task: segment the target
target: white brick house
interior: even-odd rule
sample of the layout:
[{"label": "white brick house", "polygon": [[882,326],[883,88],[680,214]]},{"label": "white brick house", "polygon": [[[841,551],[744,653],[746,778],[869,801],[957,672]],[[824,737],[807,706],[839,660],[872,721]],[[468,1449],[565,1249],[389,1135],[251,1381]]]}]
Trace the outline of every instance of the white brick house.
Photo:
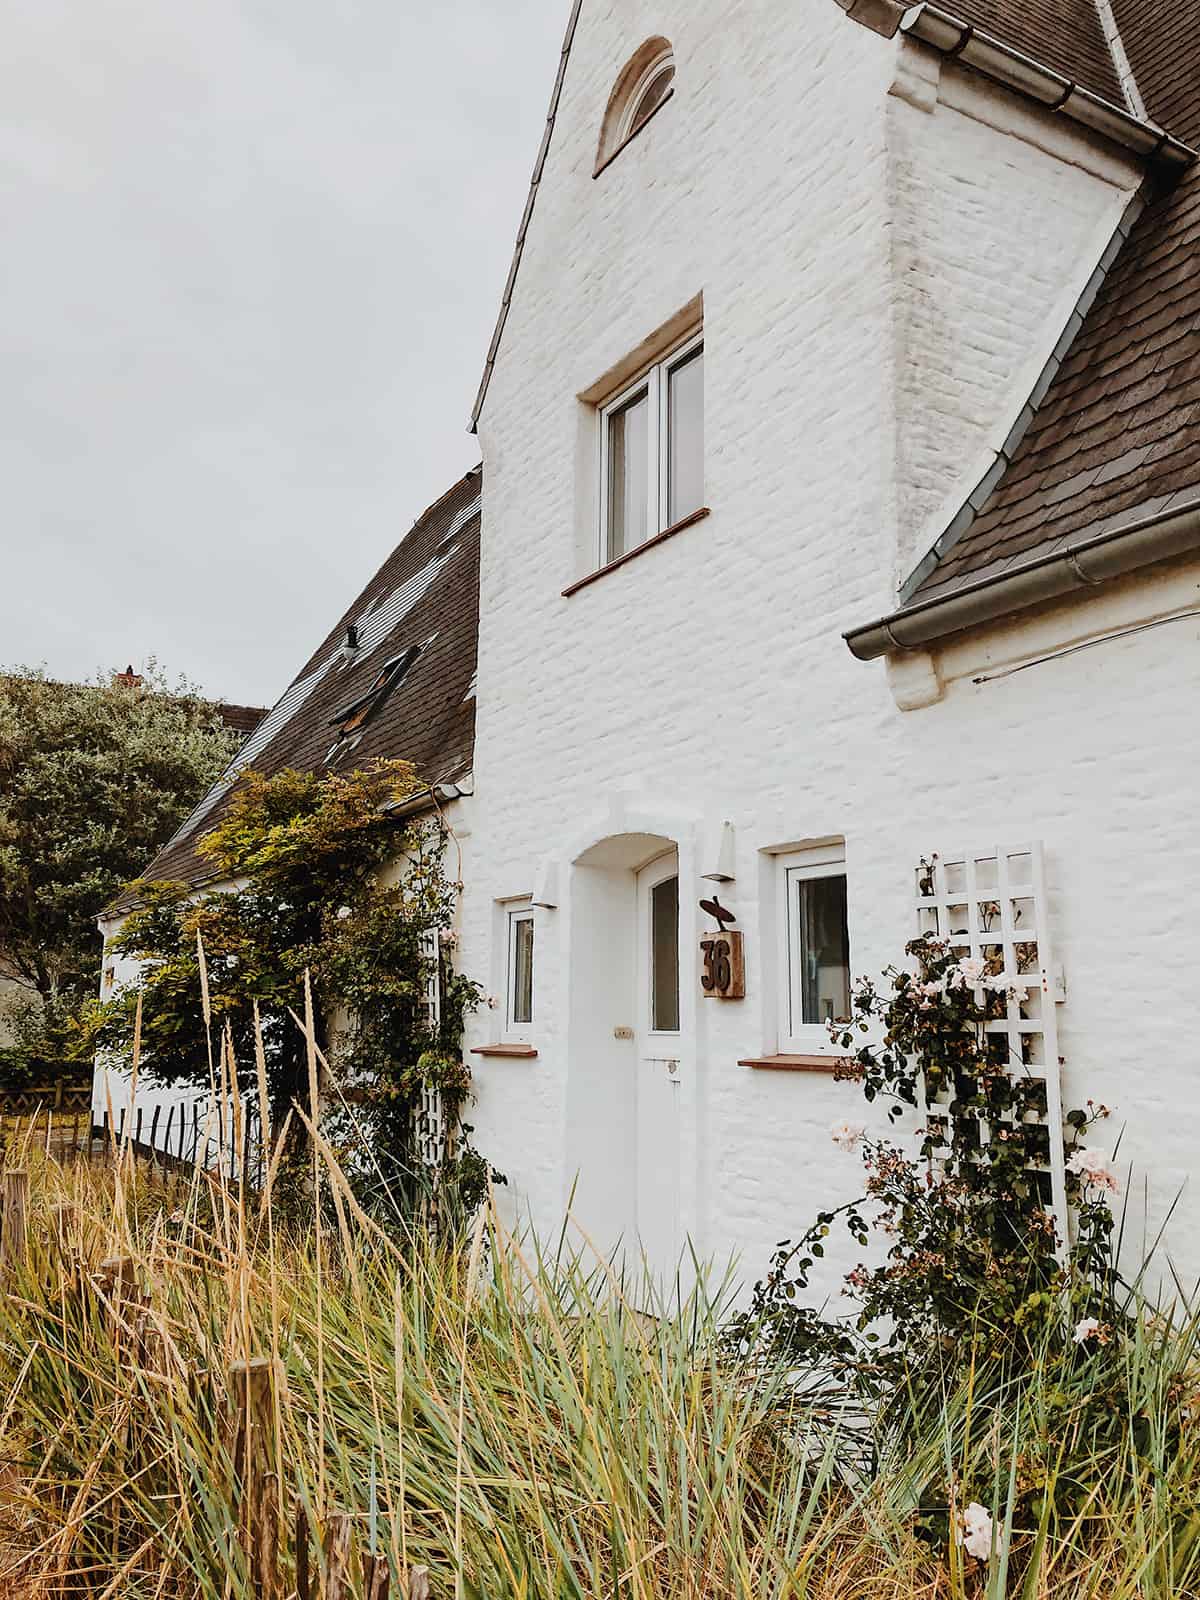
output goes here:
[{"label": "white brick house", "polygon": [[[1116,293],[1134,294],[1130,253],[1159,262],[1196,190],[1182,138],[1200,135],[1200,94],[1183,104],[1168,141],[1146,111],[1158,78],[1135,84],[1109,6],[1071,0],[1053,31],[1019,0],[972,3],[974,28],[879,0],[582,0],[576,10],[476,416],[484,463],[476,792],[461,949],[464,969],[488,977],[498,1005],[472,1023],[479,1144],[510,1177],[519,1207],[548,1230],[567,1206],[598,1244],[636,1235],[661,1271],[691,1242],[701,1256],[761,1265],[771,1243],[856,1187],[859,1175],[828,1139],[857,1092],[832,1080],[819,1017],[839,1003],[842,874],[852,973],[878,973],[916,932],[913,867],[923,853],[1043,842],[1048,924],[1068,996],[1056,1009],[1066,1102],[1107,1101],[1154,1228],[1196,1166],[1197,936],[1187,886],[1200,885],[1196,826],[1200,463],[1166,486],[1152,446],[1123,463],[1122,431],[1139,423],[1122,399],[1046,434],[1080,384],[1069,363]],[[702,910],[716,873],[746,941],[745,999],[701,997]],[[1193,1201],[1186,1198],[1168,1239],[1184,1278],[1200,1270]],[[1005,520],[1002,497],[1037,449],[1034,505]],[[1170,193],[1126,244],[1146,178]],[[1175,393],[1195,414],[1196,374],[1184,368]],[[1096,542],[1114,510],[1134,532]],[[1181,24],[1200,61],[1200,21]]]},{"label": "white brick house", "polygon": [[[1145,0],[955,2],[962,17],[876,0],[577,0],[475,417],[483,456],[482,524],[474,474],[429,511],[296,678],[253,751],[254,765],[326,764],[330,715],[415,643],[425,651],[357,752],[413,757],[453,815],[464,856],[460,965],[494,997],[469,1025],[477,1144],[511,1180],[503,1201],[549,1235],[571,1214],[600,1248],[637,1239],[662,1274],[687,1249],[754,1274],[773,1243],[858,1187],[859,1169],[830,1143],[829,1124],[857,1108],[856,1090],[835,1080],[822,1018],[844,1005],[848,981],[892,964],[918,929],[915,868],[922,855],[1041,848],[1037,922],[1049,991],[1024,1019],[1061,1054],[1064,1102],[1105,1101],[1134,1177],[1130,1238],[1155,1230],[1197,1166],[1197,832],[1200,569],[1200,183],[1189,146],[1200,142],[1200,7]],[[745,998],[705,998],[701,948],[713,891],[735,912],[745,948]],[[1186,1191],[1167,1238],[1183,1281],[1200,1274],[1196,1201]],[[197,879],[194,818],[157,864]]]}]

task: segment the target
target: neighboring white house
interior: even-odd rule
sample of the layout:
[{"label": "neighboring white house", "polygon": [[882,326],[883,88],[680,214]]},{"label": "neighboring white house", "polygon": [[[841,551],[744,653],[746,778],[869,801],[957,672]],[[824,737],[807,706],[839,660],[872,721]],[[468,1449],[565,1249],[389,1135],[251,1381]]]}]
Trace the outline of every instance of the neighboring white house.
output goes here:
[{"label": "neighboring white house", "polygon": [[[516,1202],[543,1230],[557,1227],[571,1193],[575,1219],[600,1246],[636,1236],[664,1272],[685,1248],[756,1271],[774,1243],[860,1188],[861,1170],[830,1143],[829,1124],[862,1106],[854,1088],[833,1081],[823,1017],[843,1007],[848,976],[879,973],[918,931],[916,867],[922,856],[978,853],[977,895],[1041,931],[1049,992],[1011,1019],[1050,1078],[1062,1053],[1064,1100],[1114,1106],[1108,1136],[1134,1170],[1131,1236],[1140,1243],[1143,1184],[1153,1230],[1197,1167],[1200,832],[1197,828],[1200,531],[1200,191],[1185,141],[1200,138],[1200,8],[1085,0],[955,0],[965,19],[868,0],[585,0],[576,4],[476,416],[484,466],[476,794],[460,959],[489,980],[500,1004],[473,1021],[477,1143],[510,1177]],[[744,935],[745,999],[706,998],[701,940],[716,925],[698,906],[716,889]],[[1168,1236],[1184,1280],[1200,1274],[1199,1194],[1186,1193]],[[966,870],[941,905],[953,932],[980,913],[967,910]],[[995,848],[1014,880],[997,888]]]},{"label": "neighboring white house", "polygon": [[[365,753],[420,757],[434,782],[475,788],[456,828],[465,852],[460,964],[494,999],[470,1023],[477,1144],[510,1178],[504,1202],[549,1233],[567,1208],[600,1248],[639,1239],[656,1270],[668,1272],[685,1248],[756,1271],[774,1243],[859,1187],[860,1171],[830,1142],[829,1125],[857,1108],[856,1090],[834,1080],[824,1019],[843,1010],[850,981],[900,960],[906,940],[930,925],[1007,952],[1034,938],[1034,994],[1009,1028],[1063,1102],[1105,1101],[1133,1179],[1130,1237],[1157,1226],[1196,1168],[1200,833],[1197,828],[1200,551],[1200,184],[1188,145],[1200,140],[1200,8],[1148,0],[956,0],[954,12],[858,0],[577,0],[475,417],[483,456],[476,735],[435,715],[421,753],[410,742],[422,696],[446,700],[439,676],[425,677]],[[324,762],[319,739],[272,743],[318,678],[324,706],[346,624],[373,611],[356,606],[308,664],[246,760]],[[717,925],[699,904],[715,894],[736,914],[744,958],[744,997],[711,996],[728,976],[701,946]],[[1187,1191],[1167,1236],[1183,1278],[1200,1275],[1197,1202]],[[439,557],[419,525],[396,553],[412,583]],[[474,669],[474,598],[460,564],[452,610]],[[936,895],[922,895],[918,863],[937,853]],[[401,627],[370,667],[410,638]]]}]

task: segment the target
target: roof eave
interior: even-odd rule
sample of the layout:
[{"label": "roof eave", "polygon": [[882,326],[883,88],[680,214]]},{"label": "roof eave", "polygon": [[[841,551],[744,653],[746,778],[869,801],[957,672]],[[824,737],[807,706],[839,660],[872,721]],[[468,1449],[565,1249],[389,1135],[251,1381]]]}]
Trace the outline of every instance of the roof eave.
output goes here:
[{"label": "roof eave", "polygon": [[505,327],[542,176],[553,134],[572,46],[583,0],[573,0],[541,142],[536,160],[495,327],[486,358],[485,365],[470,419],[469,433],[476,434]]},{"label": "roof eave", "polygon": [[998,82],[1056,114],[1083,125],[1149,161],[1179,172],[1195,161],[1197,152],[1156,124],[1110,102],[990,34],[976,28],[933,4],[920,2],[904,12],[897,30]]},{"label": "roof eave", "polygon": [[1178,504],[1077,541],[1057,551],[904,609],[843,634],[851,653],[864,662],[892,653],[923,648],[970,628],[978,627],[1080,590],[1094,587],[1159,562],[1200,552],[1200,490],[1194,490],[1190,498],[1174,497]]},{"label": "roof eave", "polygon": [[1055,113],[1082,124],[1148,160],[1180,171],[1196,159],[1196,152],[1161,127],[1108,100],[1003,41],[929,2],[905,5],[896,0],[834,0],[852,20],[888,38],[903,33],[973,69]]}]

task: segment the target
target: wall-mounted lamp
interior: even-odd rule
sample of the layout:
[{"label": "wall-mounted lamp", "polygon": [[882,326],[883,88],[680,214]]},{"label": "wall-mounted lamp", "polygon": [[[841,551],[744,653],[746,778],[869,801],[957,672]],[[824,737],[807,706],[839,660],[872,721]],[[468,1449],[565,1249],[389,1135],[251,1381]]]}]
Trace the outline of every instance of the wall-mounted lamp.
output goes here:
[{"label": "wall-mounted lamp", "polygon": [[543,860],[538,876],[532,898],[532,905],[544,909],[556,909],[558,905],[558,872],[557,863],[551,859]]},{"label": "wall-mounted lamp", "polygon": [[716,838],[710,841],[710,848],[706,849],[704,859],[709,865],[709,870],[701,872],[703,880],[719,883],[733,882],[736,875],[735,831],[733,824],[727,820],[722,823]]}]

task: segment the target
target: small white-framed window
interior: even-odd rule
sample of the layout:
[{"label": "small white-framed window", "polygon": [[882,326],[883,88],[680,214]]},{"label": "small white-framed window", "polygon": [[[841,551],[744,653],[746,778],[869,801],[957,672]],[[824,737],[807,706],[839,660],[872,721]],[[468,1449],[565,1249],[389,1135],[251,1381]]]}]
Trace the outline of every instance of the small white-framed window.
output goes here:
[{"label": "small white-framed window", "polygon": [[671,43],[661,35],[646,39],[626,64],[618,77],[608,101],[602,125],[594,175],[598,176],[623,147],[640,131],[671,97],[674,91],[675,65]]},{"label": "small white-framed window", "polygon": [[600,407],[600,510],[599,565],[606,565],[704,508],[704,338],[699,331]]},{"label": "small white-framed window", "polygon": [[647,63],[630,89],[624,111],[615,127],[614,148],[618,148],[638,131],[669,95],[673,87],[675,68],[671,47],[665,43]]},{"label": "small white-framed window", "polygon": [[528,1043],[531,1037],[534,1011],[534,976],[535,916],[532,904],[508,909],[506,920],[507,947],[505,997],[505,1042]]},{"label": "small white-framed window", "polygon": [[827,1022],[849,1016],[851,991],[847,882],[844,844],[814,847],[778,857],[781,967],[779,1032],[781,1051],[807,1053],[832,1050]]}]

